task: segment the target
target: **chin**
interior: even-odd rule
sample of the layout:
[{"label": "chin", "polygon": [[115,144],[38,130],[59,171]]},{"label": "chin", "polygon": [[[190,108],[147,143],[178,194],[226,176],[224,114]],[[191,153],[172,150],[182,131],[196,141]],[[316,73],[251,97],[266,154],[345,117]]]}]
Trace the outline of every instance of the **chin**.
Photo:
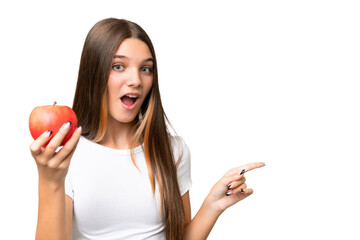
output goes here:
[{"label": "chin", "polygon": [[133,115],[124,116],[124,115],[117,116],[114,118],[117,122],[124,123],[131,123],[137,120],[137,118],[138,114],[134,114],[136,115],[131,116]]},{"label": "chin", "polygon": [[131,123],[135,121],[137,121],[139,111],[141,110],[139,109],[135,109],[131,112],[125,111],[124,112],[121,108],[119,112],[119,109],[109,109],[108,116],[115,122],[127,124],[127,123]]},{"label": "chin", "polygon": [[123,123],[130,123],[134,122],[134,121],[136,117],[132,118],[124,118],[116,119],[118,122]]}]

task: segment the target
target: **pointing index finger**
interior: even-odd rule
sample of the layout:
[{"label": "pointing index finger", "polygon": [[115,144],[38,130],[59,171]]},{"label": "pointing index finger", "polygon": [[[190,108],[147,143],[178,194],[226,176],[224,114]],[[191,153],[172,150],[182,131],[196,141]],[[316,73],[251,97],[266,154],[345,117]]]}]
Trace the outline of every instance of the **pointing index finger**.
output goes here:
[{"label": "pointing index finger", "polygon": [[265,166],[265,163],[261,162],[255,162],[253,163],[249,163],[242,166],[240,171],[242,171],[244,168],[245,172],[251,171],[251,170]]},{"label": "pointing index finger", "polygon": [[256,168],[259,168],[265,166],[265,163],[261,162],[253,162],[255,163],[250,163],[240,166],[241,167],[236,167],[227,172],[225,175],[226,176],[234,174],[238,174],[242,175],[243,173],[247,172]]}]

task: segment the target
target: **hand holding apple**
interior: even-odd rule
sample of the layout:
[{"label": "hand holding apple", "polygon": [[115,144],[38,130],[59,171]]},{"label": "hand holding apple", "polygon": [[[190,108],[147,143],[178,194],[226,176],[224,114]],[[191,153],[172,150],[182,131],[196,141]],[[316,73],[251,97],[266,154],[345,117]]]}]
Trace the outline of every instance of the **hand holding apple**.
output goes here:
[{"label": "hand holding apple", "polygon": [[[57,106],[55,102],[54,105],[48,106],[43,106],[35,108],[30,115],[29,124],[31,134],[35,140],[30,145],[30,151],[38,167],[39,179],[39,185],[42,187],[49,187],[56,189],[63,186],[68,169],[73,153],[74,153],[82,131],[81,127],[77,128],[77,119],[75,114],[72,109],[66,106]],[[57,152],[59,146],[64,146],[58,151]]]},{"label": "hand holding apple", "polygon": [[[52,135],[49,142],[53,136],[55,136],[63,124],[69,121],[71,122],[70,130],[61,143],[60,146],[64,146],[66,142],[70,139],[77,126],[77,118],[75,113],[70,107],[66,106],[62,106],[56,105],[55,101],[53,105],[40,106],[33,109],[30,115],[29,120],[29,124],[30,132],[35,141],[38,137],[46,131],[51,130]],[[46,148],[48,141],[44,146]]]}]

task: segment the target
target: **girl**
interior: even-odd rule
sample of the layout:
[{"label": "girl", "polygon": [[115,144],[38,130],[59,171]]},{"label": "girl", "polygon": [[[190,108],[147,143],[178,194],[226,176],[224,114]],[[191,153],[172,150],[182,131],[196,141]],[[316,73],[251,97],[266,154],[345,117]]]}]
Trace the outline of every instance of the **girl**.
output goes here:
[{"label": "girl", "polygon": [[31,144],[30,149],[38,167],[39,177],[39,203],[36,239],[172,239],[206,239],[220,214],[230,206],[252,194],[252,189],[248,188],[245,182],[244,172],[264,166],[264,163],[251,163],[231,170],[214,185],[195,217],[191,220],[189,189],[191,185],[190,172],[190,156],[188,148],[182,138],[173,136],[169,132],[168,121],[163,109],[159,91],[156,56],[150,39],[141,27],[130,21],[111,18],[100,21],[88,33],[83,49],[73,107],[78,119],[79,126],[71,138],[60,151],[55,152],[72,124],[67,121],[45,148],[41,147],[49,140],[52,132],[48,130]]}]

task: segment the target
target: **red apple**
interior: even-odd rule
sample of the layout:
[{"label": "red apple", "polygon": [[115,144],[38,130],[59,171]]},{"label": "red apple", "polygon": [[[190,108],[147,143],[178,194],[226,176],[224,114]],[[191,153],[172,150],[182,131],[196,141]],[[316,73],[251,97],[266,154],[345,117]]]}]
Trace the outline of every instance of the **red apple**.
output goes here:
[{"label": "red apple", "polygon": [[[46,131],[51,130],[52,132],[51,138],[56,135],[56,134],[63,125],[65,123],[69,121],[71,122],[71,126],[69,131],[63,140],[60,146],[63,146],[71,137],[73,133],[77,127],[77,118],[75,113],[70,107],[66,106],[62,106],[56,105],[55,101],[53,105],[39,106],[34,108],[31,113],[29,119],[29,126],[30,132],[33,138],[36,139],[43,133]],[[46,143],[44,147],[48,144]]]}]

